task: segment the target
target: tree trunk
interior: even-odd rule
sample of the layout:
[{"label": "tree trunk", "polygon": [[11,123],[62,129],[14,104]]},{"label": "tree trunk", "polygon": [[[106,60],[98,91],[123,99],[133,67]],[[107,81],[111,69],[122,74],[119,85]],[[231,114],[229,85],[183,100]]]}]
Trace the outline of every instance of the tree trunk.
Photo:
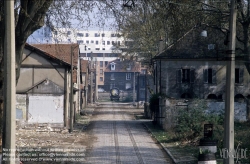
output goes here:
[{"label": "tree trunk", "polygon": [[[20,68],[22,60],[23,50],[25,46],[27,38],[35,31],[40,28],[44,25],[44,21],[45,15],[53,0],[20,0],[20,5],[17,11],[15,12],[19,11],[19,13],[16,13],[15,17],[16,21],[15,33],[16,49],[16,84],[18,80],[18,79],[20,75]],[[5,29],[4,4],[4,0],[0,0],[0,55],[0,120],[2,123],[3,111],[3,101],[4,97],[3,96],[4,66],[3,58],[4,56],[4,45]],[[1,133],[3,128],[1,123],[0,127]]]}]

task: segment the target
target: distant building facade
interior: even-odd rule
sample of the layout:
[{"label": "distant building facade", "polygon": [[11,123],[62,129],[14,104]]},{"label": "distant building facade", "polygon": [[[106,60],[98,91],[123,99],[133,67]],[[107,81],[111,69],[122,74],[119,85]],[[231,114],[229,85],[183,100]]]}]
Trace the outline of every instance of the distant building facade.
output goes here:
[{"label": "distant building facade", "polygon": [[77,43],[80,48],[80,59],[85,60],[92,61],[96,70],[95,74],[98,86],[99,87],[103,87],[105,77],[104,73],[105,69],[109,62],[114,60],[119,59],[122,54],[121,47],[125,47],[125,43],[124,38],[120,36],[119,32],[114,31],[88,30],[89,31],[83,30],[78,30],[71,28],[56,28],[52,30],[48,27],[45,26],[40,29],[36,31],[28,38],[27,43],[32,44],[66,44]]}]

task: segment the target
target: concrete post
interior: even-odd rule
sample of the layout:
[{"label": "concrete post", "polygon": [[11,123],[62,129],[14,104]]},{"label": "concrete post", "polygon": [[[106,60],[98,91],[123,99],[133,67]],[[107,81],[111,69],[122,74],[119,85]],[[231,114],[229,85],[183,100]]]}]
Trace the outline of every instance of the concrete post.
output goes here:
[{"label": "concrete post", "polygon": [[[14,164],[15,162],[15,151],[16,147],[15,143],[16,137],[15,139],[16,127],[16,72],[15,68],[16,64],[15,57],[15,32],[14,5],[14,1],[6,0],[4,1],[5,7],[5,31],[4,54],[4,95],[3,128],[3,141],[2,152],[3,154],[2,159],[4,158],[10,159],[7,161],[3,161],[4,164]],[[4,155],[4,153],[8,154],[7,158]]]},{"label": "concrete post", "polygon": [[[231,4],[230,23],[229,21],[230,29],[229,37],[228,56],[227,66],[226,77],[226,91],[225,110],[225,114],[224,143],[225,148],[229,151],[233,152],[234,148],[234,99],[235,79],[235,53],[236,25],[236,15],[235,0],[231,0]],[[223,163],[228,164],[234,164],[234,157],[230,154],[229,157],[225,159]]]}]

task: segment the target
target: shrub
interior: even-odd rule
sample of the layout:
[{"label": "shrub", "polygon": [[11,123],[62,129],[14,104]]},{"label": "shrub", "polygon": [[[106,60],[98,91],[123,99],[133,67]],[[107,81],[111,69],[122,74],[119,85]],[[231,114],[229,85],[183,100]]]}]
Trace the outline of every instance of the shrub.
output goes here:
[{"label": "shrub", "polygon": [[155,94],[151,94],[149,102],[150,103],[149,106],[151,113],[157,113],[159,109],[159,96],[161,96],[161,94],[159,93]]},{"label": "shrub", "polygon": [[221,116],[219,115],[213,114],[209,114],[205,112],[207,105],[205,100],[201,100],[197,99],[192,102],[193,105],[189,105],[188,110],[182,110],[178,111],[177,122],[175,129],[176,136],[181,140],[192,140],[197,139],[203,137],[204,128],[204,124],[211,123],[213,124],[215,130],[217,126],[218,125],[222,124],[223,120]]}]

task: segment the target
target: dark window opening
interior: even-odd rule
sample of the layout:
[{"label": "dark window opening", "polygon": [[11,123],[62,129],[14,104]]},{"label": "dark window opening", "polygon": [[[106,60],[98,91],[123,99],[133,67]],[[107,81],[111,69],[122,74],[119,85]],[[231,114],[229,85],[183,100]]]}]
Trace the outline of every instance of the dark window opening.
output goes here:
[{"label": "dark window opening", "polygon": [[214,69],[210,68],[208,69],[204,69],[203,72],[203,77],[204,83],[210,83],[208,84],[216,83],[216,73]]},{"label": "dark window opening", "polygon": [[213,77],[212,69],[208,69],[208,83],[212,83],[212,75]]},{"label": "dark window opening", "polygon": [[182,82],[184,83],[187,82],[185,83],[190,82],[190,69],[182,69]]},{"label": "dark window opening", "polygon": [[217,99],[217,96],[214,94],[209,94],[207,97],[207,99]]},{"label": "dark window opening", "polygon": [[177,76],[176,74],[177,78],[177,82],[180,83],[193,83],[195,78],[195,70],[193,69],[180,69],[178,70],[177,71]]}]

